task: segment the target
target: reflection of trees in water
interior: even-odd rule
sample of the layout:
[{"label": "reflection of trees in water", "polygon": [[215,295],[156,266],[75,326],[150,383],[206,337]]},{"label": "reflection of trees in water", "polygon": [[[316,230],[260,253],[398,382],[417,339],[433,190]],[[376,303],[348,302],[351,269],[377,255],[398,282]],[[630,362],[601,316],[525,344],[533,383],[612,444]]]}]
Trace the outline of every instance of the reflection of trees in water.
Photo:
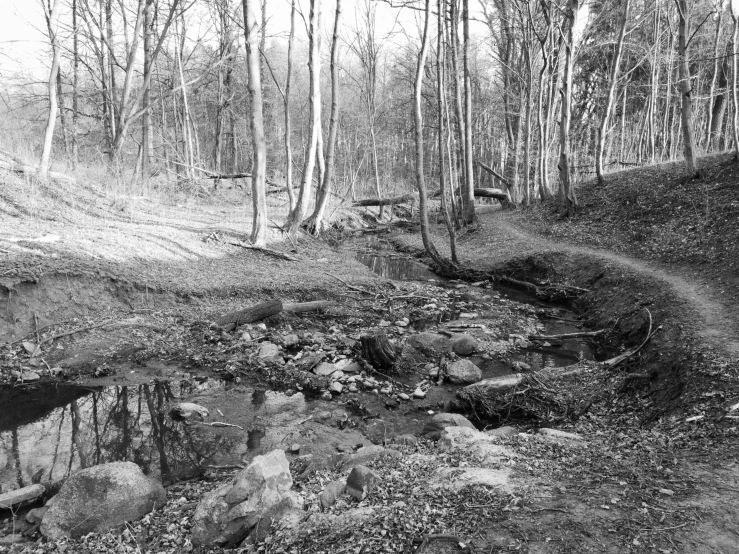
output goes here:
[{"label": "reflection of trees in water", "polygon": [[167,414],[167,403],[200,387],[196,385],[180,385],[176,396],[168,382],[132,386],[119,386],[93,391],[68,405],[54,410],[45,418],[0,435],[0,449],[8,451],[6,468],[0,467],[0,484],[8,490],[34,483],[59,481],[77,469],[108,462],[126,460],[139,464],[146,473],[156,475],[166,480],[196,467],[211,463],[218,456],[228,454],[239,437],[218,434],[211,428],[192,426],[172,420]]}]

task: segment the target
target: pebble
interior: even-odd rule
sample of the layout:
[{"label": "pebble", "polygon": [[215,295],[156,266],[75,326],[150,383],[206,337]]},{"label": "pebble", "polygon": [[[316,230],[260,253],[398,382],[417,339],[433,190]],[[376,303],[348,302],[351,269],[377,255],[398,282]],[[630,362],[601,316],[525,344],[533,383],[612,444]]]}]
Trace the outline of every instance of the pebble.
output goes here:
[{"label": "pebble", "polygon": [[406,401],[410,400],[410,396],[408,394],[404,393],[400,393],[398,396],[400,399]]},{"label": "pebble", "polygon": [[333,392],[339,394],[343,391],[343,386],[340,382],[336,381],[335,381],[331,384],[330,388],[331,392]]},{"label": "pebble", "polygon": [[387,327],[391,325],[390,321],[382,320],[379,322],[379,326],[382,327]]},{"label": "pebble", "polygon": [[332,400],[333,397],[330,391],[323,391],[325,392],[321,395],[321,399],[324,400]]},{"label": "pebble", "polygon": [[419,398],[420,399],[425,398],[426,394],[420,387],[417,387],[413,393],[413,397],[415,398]]},{"label": "pebble", "polygon": [[394,323],[395,326],[400,327],[407,327],[409,323],[405,321],[399,320]]}]

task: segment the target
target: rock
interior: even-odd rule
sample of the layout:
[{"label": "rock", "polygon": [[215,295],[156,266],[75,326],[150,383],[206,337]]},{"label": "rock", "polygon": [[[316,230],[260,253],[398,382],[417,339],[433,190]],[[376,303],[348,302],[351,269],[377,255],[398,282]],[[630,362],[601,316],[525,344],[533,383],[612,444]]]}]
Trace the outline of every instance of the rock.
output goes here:
[{"label": "rock", "polygon": [[447,427],[443,431],[437,444],[437,449],[448,452],[461,451],[470,454],[474,453],[477,458],[484,459],[493,462],[498,462],[503,457],[510,458],[514,456],[509,448],[500,444],[496,437],[484,433],[475,429],[470,429],[466,427]]},{"label": "rock", "polygon": [[294,334],[283,335],[283,343],[286,348],[288,348],[293,347],[298,345],[300,341],[298,335]]},{"label": "rock", "polygon": [[170,409],[170,415],[173,419],[182,420],[198,419],[202,421],[209,415],[209,411],[204,407],[194,403],[183,402],[177,404]]},{"label": "rock", "polygon": [[545,428],[539,429],[539,434],[546,437],[554,439],[562,439],[578,441],[583,441],[584,439],[581,435],[567,432],[555,429]]},{"label": "rock", "polygon": [[464,427],[475,430],[474,425],[466,418],[460,414],[446,413],[440,413],[433,416],[429,422],[427,422],[422,432],[422,435],[432,440],[438,440],[446,427]]},{"label": "rock", "polygon": [[398,394],[398,398],[402,399],[400,400],[408,401],[410,400],[410,396],[407,394],[403,392],[402,392]]},{"label": "rock", "polygon": [[467,356],[480,351],[479,343],[474,337],[468,334],[457,334],[452,337],[451,342],[453,352],[458,355]]},{"label": "rock", "polygon": [[278,520],[287,518],[296,519],[296,512],[301,509],[302,502],[299,496],[290,490],[293,482],[290,474],[288,461],[282,450],[275,450],[264,455],[255,457],[248,467],[240,472],[233,481],[205,495],[198,505],[192,517],[192,540],[194,545],[200,546],[213,544],[235,546],[248,536],[258,523],[261,530]]},{"label": "rock", "polygon": [[439,468],[430,483],[432,487],[442,487],[450,490],[457,491],[470,486],[496,488],[508,493],[512,493],[514,489],[513,485],[510,481],[510,469],[506,467],[497,468],[479,467],[454,468],[448,467],[446,468]]},{"label": "rock", "polygon": [[50,503],[50,508],[44,515],[40,530],[42,534],[52,541],[64,538],[78,538],[91,532],[101,533],[130,521],[136,521],[151,511],[162,507],[166,502],[166,492],[160,483],[144,475],[139,466],[131,462],[114,462],[86,468],[71,475]]},{"label": "rock", "polygon": [[368,494],[372,492],[379,480],[379,476],[370,469],[362,465],[357,465],[351,472],[346,483],[346,492],[359,501],[365,499]]},{"label": "rock", "polygon": [[465,390],[479,394],[486,395],[513,388],[521,383],[525,377],[521,372],[513,374],[490,378],[468,385]]},{"label": "rock", "polygon": [[425,390],[424,392],[420,387],[417,387],[414,391],[412,395],[414,398],[421,399],[425,398],[426,394]]},{"label": "rock", "polygon": [[250,342],[252,339],[251,334],[245,331],[241,334],[241,340],[245,342]]},{"label": "rock", "polygon": [[44,494],[46,489],[45,489],[44,485],[37,484],[10,491],[0,495],[0,509],[8,509],[24,502],[35,500]]},{"label": "rock", "polygon": [[418,442],[417,436],[410,434],[402,434],[404,435],[399,435],[391,439],[391,443],[409,446],[415,446]]},{"label": "rock", "polygon": [[510,426],[504,426],[499,428],[486,431],[485,430],[485,434],[496,437],[505,437],[514,436],[518,434],[518,430],[514,427]]},{"label": "rock", "polygon": [[276,363],[283,362],[282,356],[280,354],[280,347],[272,342],[264,342],[259,345],[259,351],[256,353],[260,360],[264,360],[266,362],[272,362]]},{"label": "rock", "polygon": [[336,381],[334,381],[331,385],[329,390],[333,393],[340,394],[343,390],[343,386],[340,382]]},{"label": "rock", "polygon": [[337,469],[345,470],[355,466],[362,465],[379,458],[384,457],[396,459],[401,457],[401,453],[396,450],[377,445],[362,446],[354,454],[345,454],[341,456],[336,464]]},{"label": "rock", "polygon": [[425,352],[431,352],[437,354],[442,354],[450,352],[452,347],[450,339],[443,335],[425,332],[409,336],[407,343],[410,346]]},{"label": "rock", "polygon": [[515,340],[515,345],[520,348],[528,348],[531,344],[526,340],[522,338],[519,338]]},{"label": "rock", "polygon": [[12,534],[0,538],[0,546],[4,546],[19,545],[26,543],[30,543],[32,541],[20,534]]},{"label": "rock", "polygon": [[332,380],[343,380],[345,376],[345,374],[340,370],[338,370],[333,373],[330,376]]},{"label": "rock", "polygon": [[35,508],[31,510],[26,514],[25,519],[27,522],[33,525],[40,523],[49,507],[41,507],[39,508]]},{"label": "rock", "polygon": [[379,322],[379,326],[382,327],[387,327],[391,325],[390,321],[382,320]]},{"label": "rock", "polygon": [[410,324],[407,321],[399,320],[395,322],[394,321],[394,325],[398,327],[406,327]]},{"label": "rock", "polygon": [[332,400],[333,397],[330,391],[324,391],[321,396],[321,399],[325,401],[329,401]]},{"label": "rock", "polygon": [[31,382],[36,381],[40,379],[40,376],[37,372],[33,371],[29,371],[27,370],[22,372],[21,377],[22,381],[25,382]]},{"label": "rock", "polygon": [[346,484],[341,481],[331,481],[324,489],[319,496],[320,505],[322,509],[326,509],[334,505],[339,498],[346,492]]},{"label": "rock", "polygon": [[353,361],[340,369],[345,373],[359,373],[363,370],[362,369],[358,362]]},{"label": "rock", "polygon": [[349,393],[355,393],[359,391],[358,386],[354,383],[350,383],[347,389]]},{"label": "rock", "polygon": [[468,384],[475,383],[481,380],[482,376],[481,370],[473,363],[466,359],[461,359],[449,364],[446,370],[447,378],[451,383],[458,384]]},{"label": "rock", "polygon": [[525,372],[530,371],[532,370],[532,366],[524,362],[520,361],[516,361],[511,364],[511,368],[515,371],[518,372]]},{"label": "rock", "polygon": [[320,376],[328,376],[337,371],[336,365],[330,363],[322,362],[313,368],[313,373]]}]

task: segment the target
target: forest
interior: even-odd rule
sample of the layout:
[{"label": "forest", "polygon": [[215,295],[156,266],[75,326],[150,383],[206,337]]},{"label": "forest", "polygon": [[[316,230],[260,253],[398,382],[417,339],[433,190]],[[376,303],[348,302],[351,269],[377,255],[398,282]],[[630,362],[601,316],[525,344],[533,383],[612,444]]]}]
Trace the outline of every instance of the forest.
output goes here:
[{"label": "forest", "polygon": [[4,0],[0,22],[0,553],[477,554],[725,553],[738,551],[739,470],[739,0]]}]

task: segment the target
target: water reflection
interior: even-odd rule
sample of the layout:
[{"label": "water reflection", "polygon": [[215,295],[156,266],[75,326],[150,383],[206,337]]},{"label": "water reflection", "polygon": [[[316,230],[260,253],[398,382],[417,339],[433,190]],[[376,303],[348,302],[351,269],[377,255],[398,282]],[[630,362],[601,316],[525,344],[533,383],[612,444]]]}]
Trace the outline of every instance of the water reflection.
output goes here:
[{"label": "water reflection", "polygon": [[[131,386],[118,386],[92,390],[74,386],[40,389],[25,395],[24,402],[12,404],[2,401],[3,413],[8,414],[7,406],[13,406],[18,425],[12,426],[6,417],[0,417],[0,487],[5,491],[37,483],[54,483],[62,480],[77,469],[108,462],[125,460],[137,463],[147,473],[167,482],[195,472],[204,466],[238,463],[259,453],[271,426],[290,423],[306,410],[306,402],[301,393],[289,397],[273,391],[254,391],[215,380],[160,382]],[[170,404],[184,398],[203,405],[211,411],[210,421],[224,421],[240,425],[246,430],[223,428],[173,421],[168,414]],[[38,404],[46,405],[46,413],[38,414]],[[24,418],[23,411],[31,411],[35,419]]]},{"label": "water reflection", "polygon": [[442,280],[439,276],[423,265],[406,258],[394,257],[369,254],[357,254],[356,259],[369,268],[375,273],[387,279],[400,280],[426,280],[431,279]]}]

